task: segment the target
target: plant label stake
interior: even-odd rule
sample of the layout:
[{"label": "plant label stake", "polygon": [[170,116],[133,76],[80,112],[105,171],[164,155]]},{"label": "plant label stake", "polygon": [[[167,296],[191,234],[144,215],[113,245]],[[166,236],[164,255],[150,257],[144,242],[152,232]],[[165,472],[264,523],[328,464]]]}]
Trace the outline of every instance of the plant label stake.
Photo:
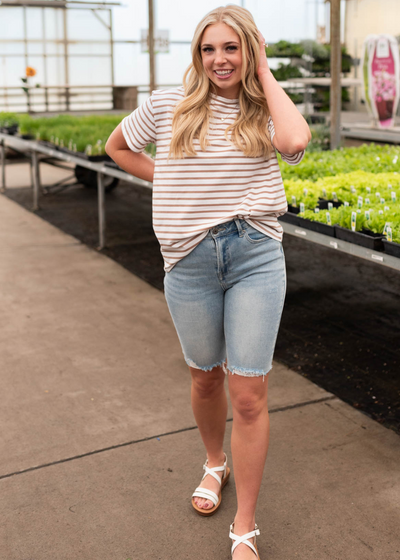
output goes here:
[{"label": "plant label stake", "polygon": [[315,213],[319,213],[320,210],[319,207],[315,207],[314,211]]},{"label": "plant label stake", "polygon": [[356,190],[353,184],[352,186],[351,184],[350,189],[353,194],[354,192],[355,194]]},{"label": "plant label stake", "polygon": [[379,215],[383,215],[383,211],[381,208],[379,211]]},{"label": "plant label stake", "polygon": [[347,207],[349,206],[349,202],[348,201],[344,201],[344,206]]},{"label": "plant label stake", "polygon": [[389,211],[390,210],[389,206],[384,206],[384,211]]},{"label": "plant label stake", "polygon": [[307,188],[304,188],[303,191],[303,195],[306,196],[307,196],[308,191]]},{"label": "plant label stake", "polygon": [[326,212],[326,220],[328,225],[331,225],[331,221],[330,212]]},{"label": "plant label stake", "polygon": [[331,210],[333,207],[333,203],[332,202],[328,202],[328,210]]},{"label": "plant label stake", "polygon": [[386,222],[383,230],[383,234],[386,235],[387,235],[387,230],[392,228],[390,228],[390,223],[388,222]]},{"label": "plant label stake", "polygon": [[300,214],[303,214],[305,210],[305,206],[303,202],[301,202],[300,205]]},{"label": "plant label stake", "polygon": [[375,194],[377,198],[381,198],[379,197],[381,196],[379,192],[376,192]]},{"label": "plant label stake", "polygon": [[337,202],[338,200],[336,192],[333,192],[332,194],[333,200]]},{"label": "plant label stake", "polygon": [[371,199],[367,198],[365,199],[365,203],[369,205],[370,204],[370,200]]},{"label": "plant label stake", "polygon": [[370,210],[366,210],[365,212],[365,216],[368,222],[370,219]]},{"label": "plant label stake", "polygon": [[292,195],[292,206],[295,207],[296,207],[296,199],[295,195]]},{"label": "plant label stake", "polygon": [[327,198],[327,192],[325,188],[323,188],[322,191],[323,197],[326,198]]},{"label": "plant label stake", "polygon": [[391,196],[392,202],[396,202],[396,194],[393,190],[391,193]]},{"label": "plant label stake", "polygon": [[385,203],[385,200],[382,196],[380,199],[380,203],[383,204]]},{"label": "plant label stake", "polygon": [[387,241],[393,242],[392,241],[392,231],[391,227],[388,227],[387,230]]},{"label": "plant label stake", "polygon": [[357,213],[353,211],[351,215],[351,227],[352,231],[356,231],[356,219]]},{"label": "plant label stake", "polygon": [[361,196],[359,196],[358,199],[357,207],[360,209],[362,208],[363,201],[363,197]]},{"label": "plant label stake", "polygon": [[371,188],[367,186],[366,189],[366,190],[370,195],[371,191]]}]

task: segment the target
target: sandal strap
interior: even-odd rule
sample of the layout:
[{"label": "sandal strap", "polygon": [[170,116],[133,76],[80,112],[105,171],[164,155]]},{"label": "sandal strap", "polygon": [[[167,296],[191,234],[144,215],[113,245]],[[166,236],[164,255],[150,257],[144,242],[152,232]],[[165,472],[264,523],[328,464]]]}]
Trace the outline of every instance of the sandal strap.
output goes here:
[{"label": "sandal strap", "polygon": [[[203,476],[202,481],[208,475],[210,475],[221,485],[223,477],[224,479],[226,475],[227,463],[227,458],[225,453],[225,461],[223,466],[220,466],[211,468],[207,467],[208,461],[207,459],[206,462],[203,466],[204,471],[205,469],[205,473]],[[220,472],[222,472],[223,470],[223,474],[222,478],[215,473]]]},{"label": "sandal strap", "polygon": [[256,524],[255,526],[255,530],[241,536],[239,536],[233,533],[233,525],[231,523],[229,536],[234,542],[231,549],[231,553],[232,555],[237,546],[242,543],[247,545],[251,549],[258,559],[259,557],[257,551],[252,543],[248,539],[260,535],[260,532]]},{"label": "sandal strap", "polygon": [[198,497],[207,499],[213,502],[214,506],[216,506],[219,500],[219,496],[209,489],[198,487],[192,495],[192,497]]}]

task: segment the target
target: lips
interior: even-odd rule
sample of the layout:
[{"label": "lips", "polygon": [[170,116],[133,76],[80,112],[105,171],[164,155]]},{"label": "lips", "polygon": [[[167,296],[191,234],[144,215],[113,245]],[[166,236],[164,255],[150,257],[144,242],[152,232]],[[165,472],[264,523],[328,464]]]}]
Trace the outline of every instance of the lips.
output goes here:
[{"label": "lips", "polygon": [[214,73],[218,78],[222,79],[226,79],[228,78],[232,75],[234,70],[232,68],[229,73],[219,74],[215,70]]}]

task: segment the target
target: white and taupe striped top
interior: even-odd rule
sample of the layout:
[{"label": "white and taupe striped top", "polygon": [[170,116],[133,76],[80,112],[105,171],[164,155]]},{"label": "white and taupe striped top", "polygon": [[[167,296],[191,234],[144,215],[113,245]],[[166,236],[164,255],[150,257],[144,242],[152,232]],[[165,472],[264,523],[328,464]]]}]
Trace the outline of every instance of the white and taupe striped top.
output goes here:
[{"label": "white and taupe striped top", "polygon": [[[164,260],[164,270],[169,272],[178,261],[190,253],[202,240],[212,227],[238,217],[245,219],[253,228],[282,242],[283,229],[277,218],[287,211],[287,201],[276,153],[272,153],[269,159],[261,157],[251,158],[246,156],[224,137],[225,128],[235,120],[238,110],[238,101],[211,94],[211,106],[214,114],[210,120],[209,140],[210,144],[205,151],[201,151],[199,140],[193,140],[197,156],[167,160],[171,135],[173,108],[184,96],[184,87],[167,90],[155,90],[146,101],[122,121],[122,129],[125,140],[132,151],[141,153],[149,142],[157,145],[153,185],[153,228],[158,239]],[[304,150],[294,155],[281,154],[283,160],[292,165],[298,164],[304,156]],[[275,132],[271,117],[268,126],[271,140]]]}]

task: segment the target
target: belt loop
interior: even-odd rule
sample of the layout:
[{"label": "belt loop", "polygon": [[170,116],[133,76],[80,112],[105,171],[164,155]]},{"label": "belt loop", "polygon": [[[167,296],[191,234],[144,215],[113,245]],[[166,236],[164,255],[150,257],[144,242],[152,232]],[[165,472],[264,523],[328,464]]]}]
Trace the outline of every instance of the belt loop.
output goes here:
[{"label": "belt loop", "polygon": [[234,219],[234,220],[237,227],[239,233],[239,237],[243,237],[244,233],[244,231],[242,227],[239,219],[237,218]]}]

